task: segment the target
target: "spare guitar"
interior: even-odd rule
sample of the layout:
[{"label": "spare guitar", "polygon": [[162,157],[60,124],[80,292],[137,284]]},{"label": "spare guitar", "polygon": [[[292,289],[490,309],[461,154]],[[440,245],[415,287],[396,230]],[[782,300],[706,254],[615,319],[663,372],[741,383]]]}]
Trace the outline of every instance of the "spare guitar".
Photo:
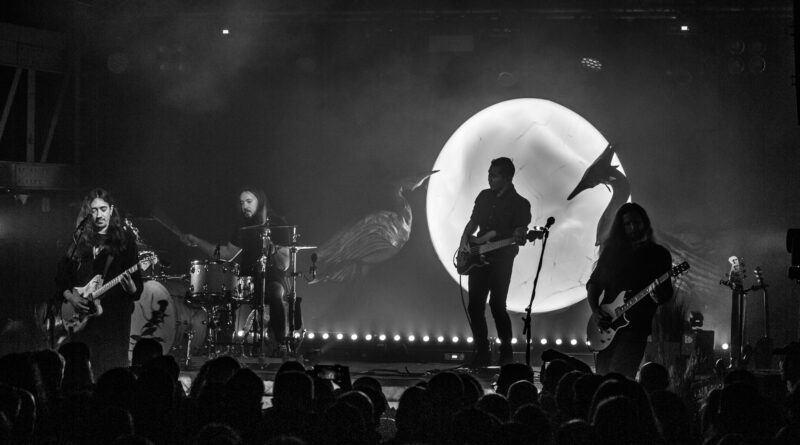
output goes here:
[{"label": "spare guitar", "polygon": [[[469,275],[475,268],[482,267],[489,264],[485,257],[485,254],[504,247],[517,244],[513,238],[509,238],[495,241],[489,241],[497,235],[496,231],[492,230],[479,237],[470,236],[470,252],[456,251],[454,262],[457,272],[461,275]],[[540,229],[530,230],[526,235],[526,239],[531,242],[538,238],[541,239],[544,232]]]},{"label": "spare guitar", "polygon": [[731,352],[731,360],[730,367],[734,368],[739,367],[746,367],[749,354],[743,354],[744,325],[745,319],[745,296],[749,289],[744,288],[743,282],[746,277],[746,272],[744,261],[735,256],[731,256],[728,260],[731,266],[727,280],[720,280],[720,284],[726,286],[730,287],[732,291],[730,348]]},{"label": "spare guitar", "polygon": [[757,341],[753,354],[756,369],[773,369],[772,360],[773,343],[770,337],[768,296],[767,289],[768,285],[764,282],[762,270],[758,266],[754,271],[756,279],[756,285],[752,287],[752,290],[762,290],[763,294],[764,324],[764,336]]},{"label": "spare guitar", "polygon": [[101,301],[106,292],[121,282],[122,278],[125,273],[132,273],[136,271],[140,268],[144,271],[157,262],[155,255],[151,255],[140,258],[138,263],[127,269],[121,274],[104,284],[101,275],[94,276],[85,286],[73,288],[80,296],[88,301],[89,312],[80,312],[75,310],[71,303],[64,301],[61,308],[61,317],[68,337],[84,329],[89,319],[95,317],[102,315],[103,311]]},{"label": "spare guitar", "polygon": [[[598,352],[607,348],[612,342],[617,332],[621,329],[625,328],[629,323],[626,314],[633,306],[646,297],[650,296],[655,290],[658,285],[666,281],[687,271],[690,267],[688,262],[683,262],[657,278],[653,282],[633,296],[627,299],[625,298],[631,292],[627,291],[620,292],[612,302],[600,305],[604,312],[612,315],[611,325],[606,329],[601,329],[597,315],[593,313],[587,325],[587,337],[589,349],[594,352]],[[605,291],[599,297],[600,302],[604,301]]]}]

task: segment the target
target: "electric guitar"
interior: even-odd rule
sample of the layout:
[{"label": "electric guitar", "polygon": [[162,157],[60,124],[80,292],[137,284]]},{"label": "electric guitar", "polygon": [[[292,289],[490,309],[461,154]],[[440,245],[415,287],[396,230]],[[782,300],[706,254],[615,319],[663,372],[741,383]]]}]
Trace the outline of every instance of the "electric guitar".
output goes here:
[{"label": "electric guitar", "polygon": [[[620,292],[612,302],[600,305],[604,312],[612,314],[611,325],[605,329],[600,328],[599,320],[597,314],[593,313],[587,325],[587,337],[589,349],[594,352],[598,352],[607,348],[612,342],[618,330],[626,327],[629,323],[626,314],[633,306],[643,299],[651,295],[655,290],[657,286],[666,281],[687,271],[690,267],[688,262],[683,262],[657,278],[653,282],[626,301],[625,297],[630,292],[626,291]],[[599,298],[600,302],[604,301],[605,289]]]},{"label": "electric guitar", "polygon": [[[513,238],[509,238],[495,241],[489,241],[497,235],[496,231],[492,230],[479,237],[470,236],[469,242],[470,246],[469,252],[464,252],[459,249],[456,252],[454,262],[457,272],[461,275],[469,275],[473,269],[489,264],[485,257],[485,254],[504,247],[517,244]],[[538,238],[541,239],[544,233],[544,230],[532,230],[527,233],[525,237],[527,241],[531,242]]]},{"label": "electric guitar", "polygon": [[89,319],[95,317],[102,315],[103,311],[101,301],[107,291],[120,283],[125,273],[133,273],[139,269],[146,270],[158,261],[156,255],[149,255],[139,259],[138,263],[125,270],[125,271],[108,282],[104,283],[101,275],[95,275],[85,286],[72,288],[83,298],[88,301],[89,310],[86,312],[77,311],[70,302],[64,301],[61,308],[61,317],[68,337],[84,329]]},{"label": "electric guitar", "polygon": [[745,299],[747,292],[751,289],[745,289],[743,283],[746,278],[746,271],[744,260],[732,255],[728,260],[731,266],[727,280],[720,280],[720,285],[728,286],[732,289],[730,348],[731,367],[739,367],[743,368],[747,366],[752,349],[750,345],[744,346],[743,342],[745,337],[744,329],[746,313]]}]

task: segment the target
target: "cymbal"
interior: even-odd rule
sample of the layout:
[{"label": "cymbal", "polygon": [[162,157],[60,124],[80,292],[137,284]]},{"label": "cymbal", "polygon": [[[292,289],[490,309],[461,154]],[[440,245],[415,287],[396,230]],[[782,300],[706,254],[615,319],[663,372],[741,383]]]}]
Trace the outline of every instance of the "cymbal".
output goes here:
[{"label": "cymbal", "polygon": [[260,224],[240,227],[238,230],[248,230],[264,228],[275,229],[284,229],[295,228],[298,226],[294,225],[285,225],[277,226],[271,225],[268,223],[264,223],[266,224]]},{"label": "cymbal", "polygon": [[288,245],[276,245],[277,248],[285,248],[299,250],[304,250],[317,249],[318,247],[319,246],[301,245],[292,244]]}]

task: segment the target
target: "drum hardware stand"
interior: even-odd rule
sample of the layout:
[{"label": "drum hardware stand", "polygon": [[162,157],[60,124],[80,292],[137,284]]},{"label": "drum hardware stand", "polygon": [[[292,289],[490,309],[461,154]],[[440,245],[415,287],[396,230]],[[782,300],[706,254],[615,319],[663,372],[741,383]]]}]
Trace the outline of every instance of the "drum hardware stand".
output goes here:
[{"label": "drum hardware stand", "polygon": [[[297,263],[296,259],[298,251],[304,248],[313,248],[309,246],[298,246],[297,241],[300,235],[296,232],[296,226],[293,226],[291,238],[292,242],[289,250],[290,254],[290,264],[289,268],[290,272],[290,288],[284,299],[288,307],[287,313],[288,323],[288,333],[285,337],[284,341],[288,354],[296,355],[301,345],[304,338],[304,333],[302,330],[302,315],[300,305],[303,299],[297,296],[296,290],[297,276],[301,276],[302,272],[297,272]],[[299,338],[296,342],[294,335],[296,330],[301,330]]]},{"label": "drum hardware stand", "polygon": [[541,229],[542,247],[536,274],[534,281],[529,305],[525,308],[526,315],[523,319],[524,326],[523,329],[523,333],[526,337],[526,347],[525,362],[529,367],[531,362],[530,359],[532,339],[531,323],[532,319],[531,318],[532,306],[535,298],[538,281],[543,262],[543,257],[549,235],[549,229],[555,221],[553,217],[549,217],[545,226]]},{"label": "drum hardware stand", "polygon": [[257,315],[253,325],[258,324],[258,330],[254,332],[253,343],[253,347],[258,351],[253,351],[253,355],[264,355],[265,350],[264,333],[266,328],[263,324],[265,307],[266,287],[266,275],[268,268],[272,266],[272,255],[273,245],[270,237],[271,233],[270,228],[268,216],[261,230],[262,248],[262,254],[258,261],[259,269],[258,284],[260,291],[256,305],[256,309]]}]

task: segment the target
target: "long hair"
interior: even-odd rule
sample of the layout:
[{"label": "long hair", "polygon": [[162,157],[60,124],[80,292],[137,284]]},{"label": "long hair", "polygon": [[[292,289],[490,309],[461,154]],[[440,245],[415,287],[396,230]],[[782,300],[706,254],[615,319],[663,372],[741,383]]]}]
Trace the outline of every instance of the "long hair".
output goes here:
[{"label": "long hair", "polygon": [[639,214],[645,226],[645,237],[648,242],[653,242],[653,232],[650,219],[643,207],[636,203],[630,202],[622,205],[616,213],[605,240],[603,241],[602,246],[604,252],[609,250],[630,249],[631,244],[626,235],[623,223],[623,216],[631,211]]},{"label": "long hair", "polygon": [[[626,235],[623,223],[623,216],[630,212],[635,212],[640,216],[645,227],[644,231],[647,242],[654,241],[653,231],[649,217],[643,207],[638,204],[630,202],[622,205],[617,211],[604,241],[602,242],[600,255],[596,264],[596,268],[602,268],[601,273],[608,274],[616,263],[619,256],[632,250],[632,244]],[[612,279],[611,275],[606,278]]]},{"label": "long hair", "polygon": [[[242,193],[248,192],[254,195],[258,201],[258,205],[255,213],[253,218],[268,217],[271,212],[268,200],[265,193],[263,189],[255,187],[249,186],[243,186],[239,191],[236,196],[237,202]],[[264,221],[259,221],[260,224]]]},{"label": "long hair", "polygon": [[102,236],[97,232],[95,226],[91,222],[87,222],[77,243],[78,248],[77,251],[78,255],[87,256],[93,247],[102,245],[111,251],[112,254],[117,255],[124,249],[125,243],[125,233],[122,226],[116,202],[109,192],[101,188],[94,188],[84,198],[78,218],[79,222],[92,213],[91,208],[91,204],[94,199],[99,198],[103,200],[113,207],[106,234],[108,238],[104,240]]}]

